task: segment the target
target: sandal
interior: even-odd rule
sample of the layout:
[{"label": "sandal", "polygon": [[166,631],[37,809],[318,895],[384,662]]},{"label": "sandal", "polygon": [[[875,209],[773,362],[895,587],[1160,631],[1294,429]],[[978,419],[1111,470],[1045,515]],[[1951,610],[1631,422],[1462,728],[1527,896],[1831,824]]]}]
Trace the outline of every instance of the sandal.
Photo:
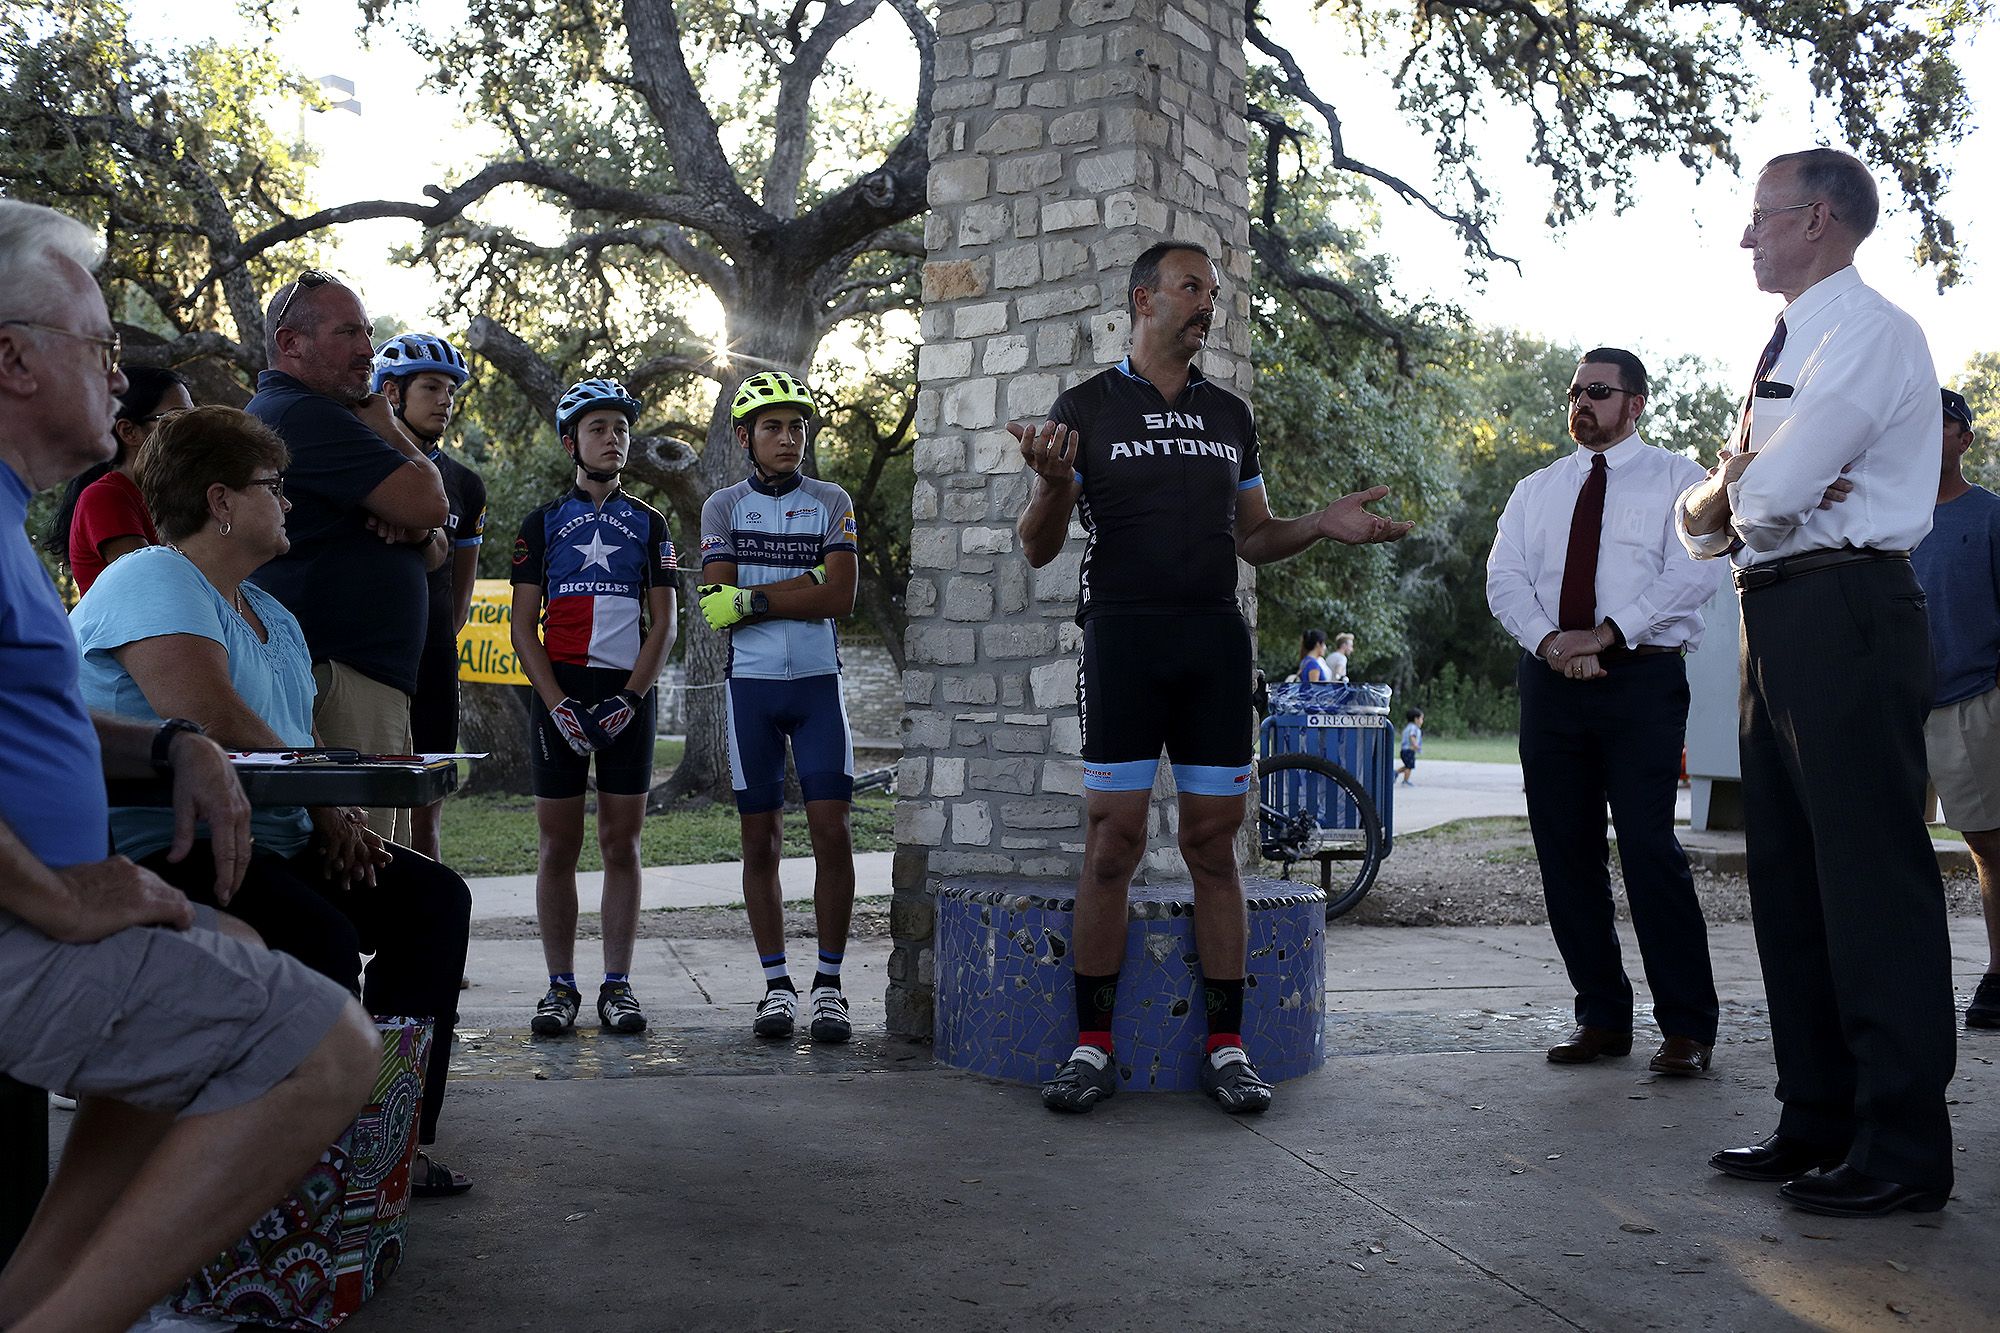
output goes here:
[{"label": "sandal", "polygon": [[474,1183],[469,1177],[442,1165],[420,1152],[412,1165],[412,1196],[418,1198],[438,1198],[454,1196],[469,1191]]}]

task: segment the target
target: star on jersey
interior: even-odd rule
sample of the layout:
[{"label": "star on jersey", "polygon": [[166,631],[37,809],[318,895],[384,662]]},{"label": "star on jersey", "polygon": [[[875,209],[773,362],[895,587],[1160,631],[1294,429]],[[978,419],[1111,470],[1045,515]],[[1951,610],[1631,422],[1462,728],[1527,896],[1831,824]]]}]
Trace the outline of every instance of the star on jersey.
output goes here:
[{"label": "star on jersey", "polygon": [[601,531],[594,532],[589,545],[573,545],[574,549],[584,556],[583,568],[587,569],[593,565],[602,566],[608,573],[610,569],[608,555],[622,549],[621,545],[604,543]]}]

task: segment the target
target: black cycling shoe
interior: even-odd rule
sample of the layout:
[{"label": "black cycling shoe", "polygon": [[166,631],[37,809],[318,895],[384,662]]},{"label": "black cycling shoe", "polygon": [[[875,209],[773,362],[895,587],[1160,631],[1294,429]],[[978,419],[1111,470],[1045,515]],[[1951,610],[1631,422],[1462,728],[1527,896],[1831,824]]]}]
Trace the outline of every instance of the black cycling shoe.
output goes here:
[{"label": "black cycling shoe", "polygon": [[2000,1029],[2000,973],[1988,973],[1983,976],[1965,1013],[1965,1025],[1970,1028]]},{"label": "black cycling shoe", "polygon": [[1226,1110],[1234,1114],[1256,1114],[1268,1109],[1272,1099],[1272,1088],[1239,1047],[1223,1047],[1212,1053],[1203,1063],[1200,1073],[1200,1087]]},{"label": "black cycling shoe", "polygon": [[1052,1079],[1041,1086],[1041,1096],[1044,1106],[1053,1111],[1081,1114],[1090,1112],[1098,1102],[1115,1095],[1119,1078],[1109,1055],[1095,1046],[1079,1046],[1068,1061],[1063,1064]]}]

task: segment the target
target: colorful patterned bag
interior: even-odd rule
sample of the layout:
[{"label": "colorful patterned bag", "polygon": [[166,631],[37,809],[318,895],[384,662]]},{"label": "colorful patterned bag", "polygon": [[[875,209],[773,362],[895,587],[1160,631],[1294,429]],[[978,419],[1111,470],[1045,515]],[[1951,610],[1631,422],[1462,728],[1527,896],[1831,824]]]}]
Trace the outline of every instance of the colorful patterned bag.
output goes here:
[{"label": "colorful patterned bag", "polygon": [[196,1273],[171,1304],[180,1313],[311,1333],[334,1329],[360,1308],[398,1268],[403,1253],[424,1068],[433,1035],[429,1020],[377,1018],[385,1042],[382,1065],[370,1103],[293,1191],[257,1221],[247,1235]]}]

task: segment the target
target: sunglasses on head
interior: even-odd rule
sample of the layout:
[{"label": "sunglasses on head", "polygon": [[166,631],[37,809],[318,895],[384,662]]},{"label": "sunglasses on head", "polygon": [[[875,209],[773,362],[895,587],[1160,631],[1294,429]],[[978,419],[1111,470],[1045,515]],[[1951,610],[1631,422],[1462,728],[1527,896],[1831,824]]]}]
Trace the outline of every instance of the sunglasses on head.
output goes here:
[{"label": "sunglasses on head", "polygon": [[291,285],[291,289],[271,321],[271,329],[284,328],[283,320],[290,307],[302,291],[311,291],[325,285],[340,281],[334,274],[315,269],[306,269],[301,272]]},{"label": "sunglasses on head", "polygon": [[1582,396],[1587,396],[1594,401],[1601,401],[1607,398],[1613,393],[1624,393],[1629,395],[1633,392],[1619,387],[1595,382],[1587,385],[1570,385],[1567,391],[1569,402],[1574,403]]}]

